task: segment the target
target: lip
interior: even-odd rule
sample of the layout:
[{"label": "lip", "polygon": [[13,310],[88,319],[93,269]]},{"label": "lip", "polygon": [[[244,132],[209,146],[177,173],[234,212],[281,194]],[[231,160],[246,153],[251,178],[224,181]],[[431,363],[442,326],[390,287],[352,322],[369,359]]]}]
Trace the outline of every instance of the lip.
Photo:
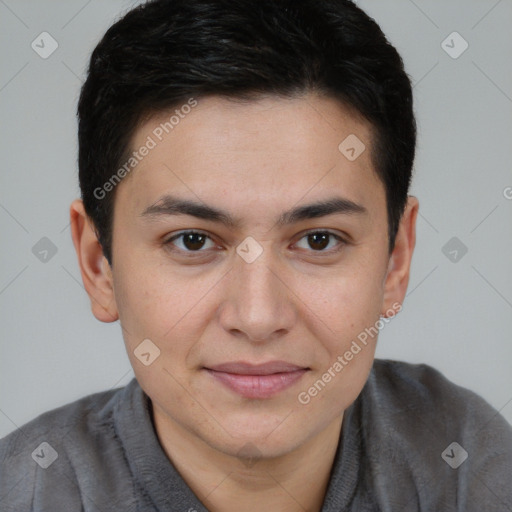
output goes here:
[{"label": "lip", "polygon": [[310,369],[282,361],[273,361],[256,365],[244,362],[231,362],[204,368],[211,376],[236,393],[246,398],[268,398],[288,388],[298,381]]}]

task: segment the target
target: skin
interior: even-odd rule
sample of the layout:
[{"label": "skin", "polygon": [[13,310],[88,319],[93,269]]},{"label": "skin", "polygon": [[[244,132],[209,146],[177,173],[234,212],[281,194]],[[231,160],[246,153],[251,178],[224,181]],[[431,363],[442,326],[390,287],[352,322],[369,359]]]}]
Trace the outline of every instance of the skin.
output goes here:
[{"label": "skin", "polygon": [[[71,204],[72,234],[84,282],[95,317],[106,323],[120,319],[127,351],[140,385],[152,401],[156,433],[165,452],[197,496],[210,511],[241,510],[320,511],[342,426],[343,411],[354,401],[364,386],[373,362],[377,337],[370,338],[362,350],[305,405],[298,401],[298,394],[309,389],[349,348],[354,339],[405,298],[414,246],[418,200],[410,195],[391,257],[388,248],[385,190],[371,162],[371,126],[333,99],[310,94],[292,99],[269,97],[242,102],[212,96],[198,100],[198,104],[137,166],[117,187],[113,228],[113,266],[108,265],[80,199]],[[213,378],[203,367],[233,361],[260,363],[275,360],[287,361],[309,369],[295,384],[268,399],[243,398]],[[231,227],[188,215],[142,214],[166,194],[216,207],[239,219],[239,225]],[[338,195],[364,206],[366,213],[337,213],[278,226],[275,219],[291,208],[328,199]],[[355,161],[349,161],[337,148],[349,134],[356,134],[367,148]],[[143,339],[150,339],[160,350],[160,356],[146,367],[133,353]],[[131,148],[139,148],[158,124],[170,117],[163,113],[137,128]],[[169,243],[169,237],[191,228],[209,235],[199,253],[181,237]],[[248,264],[235,250],[250,235],[264,251],[254,262]],[[304,235],[309,231],[330,232],[345,239],[344,243],[331,236],[322,247]]]}]

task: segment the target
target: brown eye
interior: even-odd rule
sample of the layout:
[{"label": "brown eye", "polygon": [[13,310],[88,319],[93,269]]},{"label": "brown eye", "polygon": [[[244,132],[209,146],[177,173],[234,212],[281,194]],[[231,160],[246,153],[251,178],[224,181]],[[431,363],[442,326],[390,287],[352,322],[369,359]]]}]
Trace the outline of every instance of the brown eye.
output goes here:
[{"label": "brown eye", "polygon": [[[343,239],[337,235],[333,233],[326,231],[317,231],[308,233],[302,237],[299,243],[305,239],[307,247],[302,246],[301,248],[312,250],[316,252],[330,252],[330,249],[336,249],[336,246],[343,246]],[[338,244],[331,242],[334,240],[338,241]]]},{"label": "brown eye", "polygon": [[329,239],[331,235],[327,233],[316,233],[307,235],[308,243],[311,248],[315,250],[322,250],[327,247],[329,243]]},{"label": "brown eye", "polygon": [[[198,232],[192,231],[187,232],[183,232],[173,236],[165,243],[171,245],[172,245],[185,252],[203,252],[204,248],[212,248],[206,245],[209,240],[213,247],[213,243],[210,238],[205,234]],[[179,243],[174,242],[179,240]]]}]

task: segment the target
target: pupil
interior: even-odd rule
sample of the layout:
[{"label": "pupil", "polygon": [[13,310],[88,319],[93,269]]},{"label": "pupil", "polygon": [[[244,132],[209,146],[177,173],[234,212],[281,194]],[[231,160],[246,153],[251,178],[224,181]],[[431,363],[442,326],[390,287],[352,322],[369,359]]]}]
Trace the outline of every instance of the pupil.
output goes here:
[{"label": "pupil", "polygon": [[201,248],[204,244],[205,235],[197,233],[190,233],[185,236],[185,238],[184,242],[186,247],[190,250],[197,250]]},{"label": "pupil", "polygon": [[324,249],[328,244],[330,235],[326,233],[321,233],[323,234],[314,233],[316,234],[312,234],[308,235],[308,242],[311,248],[318,250]]}]

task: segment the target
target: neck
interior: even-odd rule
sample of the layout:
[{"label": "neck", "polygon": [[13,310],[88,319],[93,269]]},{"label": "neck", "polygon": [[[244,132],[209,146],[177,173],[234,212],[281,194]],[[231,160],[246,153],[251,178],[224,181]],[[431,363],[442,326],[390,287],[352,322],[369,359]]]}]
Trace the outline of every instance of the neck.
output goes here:
[{"label": "neck", "polygon": [[338,417],[322,431],[294,450],[284,455],[272,458],[246,459],[229,455],[211,447],[192,433],[184,429],[165,414],[153,405],[153,418],[158,438],[166,454],[187,484],[210,512],[226,512],[234,510],[241,512],[254,512],[264,510],[278,510],[284,512],[320,512],[324,499],[341,431],[342,415]]}]

